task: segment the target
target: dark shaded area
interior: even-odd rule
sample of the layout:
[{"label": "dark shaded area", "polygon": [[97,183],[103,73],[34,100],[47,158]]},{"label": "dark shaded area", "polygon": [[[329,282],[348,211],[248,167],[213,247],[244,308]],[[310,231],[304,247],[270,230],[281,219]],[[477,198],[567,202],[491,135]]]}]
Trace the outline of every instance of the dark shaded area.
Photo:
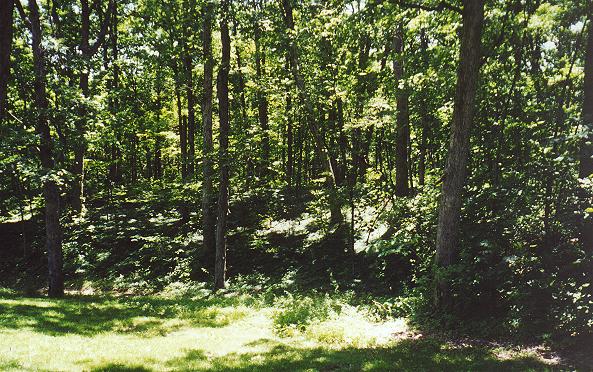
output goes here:
[{"label": "dark shaded area", "polygon": [[[147,296],[137,297],[81,296],[70,296],[51,302],[50,307],[42,300],[37,301],[31,296],[32,304],[25,304],[8,301],[0,304],[0,329],[19,329],[24,328],[51,335],[76,334],[90,336],[101,332],[132,333],[148,337],[153,336],[164,335],[179,328],[181,324],[167,325],[166,320],[179,319],[186,321],[188,325],[200,327],[223,327],[231,322],[225,317],[221,317],[219,307],[230,306],[237,302],[235,298],[215,297],[211,296],[202,298],[168,300],[168,299]],[[13,294],[0,293],[0,299],[15,300],[23,298]],[[151,317],[140,322],[134,321],[135,317]]]},{"label": "dark shaded area", "polygon": [[[170,360],[167,364],[175,371],[318,371],[442,371],[489,371],[500,370],[509,371],[552,370],[551,367],[532,357],[522,357],[500,361],[489,349],[475,347],[453,347],[448,344],[428,339],[426,340],[403,340],[392,347],[378,348],[353,348],[338,350],[332,350],[319,348],[309,349],[294,348],[279,343],[266,353],[229,354],[223,357],[209,358],[202,350],[189,350],[184,357]],[[134,371],[136,367],[117,366],[115,370]],[[108,365],[93,370],[102,371],[114,365]]]},{"label": "dark shaded area", "polygon": [[114,363],[110,363],[103,366],[91,369],[92,372],[142,372],[151,371],[151,370],[141,366],[128,366],[121,364]]}]

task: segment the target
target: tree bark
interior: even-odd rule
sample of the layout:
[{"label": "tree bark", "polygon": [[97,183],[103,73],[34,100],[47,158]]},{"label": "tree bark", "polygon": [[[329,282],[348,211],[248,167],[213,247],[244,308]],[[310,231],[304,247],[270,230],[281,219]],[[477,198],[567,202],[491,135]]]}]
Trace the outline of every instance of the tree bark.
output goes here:
[{"label": "tree bark", "polygon": [[[358,65],[359,73],[357,77],[356,90],[356,110],[355,117],[360,120],[363,116],[365,102],[368,98],[368,83],[367,70],[370,52],[371,40],[368,33],[364,33],[361,38],[358,55]],[[355,184],[359,176],[364,181],[365,176],[368,168],[368,147],[366,139],[368,133],[373,127],[364,129],[358,128],[353,128],[352,133],[352,171],[354,175],[353,184]]]},{"label": "tree bark", "polygon": [[[582,141],[580,149],[580,156],[579,177],[582,178],[592,177],[593,173],[593,4],[588,6],[588,30],[584,72],[584,98],[582,106],[582,115],[583,125],[588,134],[586,138]],[[584,250],[590,255],[593,254],[593,218],[590,217],[584,221],[582,228],[582,242]],[[587,206],[589,207],[593,206],[593,201],[589,194]]]},{"label": "tree bark", "polygon": [[42,30],[40,20],[39,8],[36,0],[29,0],[29,19],[31,26],[34,73],[34,98],[36,109],[36,129],[40,138],[40,146],[39,150],[41,163],[46,177],[44,184],[46,247],[48,259],[48,296],[53,297],[62,297],[64,292],[64,281],[62,269],[63,262],[62,251],[62,235],[60,223],[60,196],[58,186],[51,174],[54,168],[53,149],[53,143],[50,130],[48,114],[49,106],[46,87],[46,67],[45,52],[42,45]]},{"label": "tree bark", "polygon": [[396,154],[395,165],[396,171],[395,196],[408,196],[410,192],[409,180],[408,149],[408,145],[410,141],[409,114],[409,97],[407,89],[402,81],[405,78],[404,73],[404,39],[404,29],[400,26],[393,40],[393,48],[395,55],[393,66],[396,84],[397,98],[396,96],[397,114],[396,140],[395,149]]},{"label": "tree bark", "polygon": [[[111,94],[116,95],[109,100],[111,114],[115,117],[118,111],[119,101],[117,97],[117,91],[119,88],[119,73],[120,71],[118,61],[119,52],[118,43],[118,19],[117,4],[115,4],[111,15],[110,35],[109,36],[111,44],[112,56],[111,65],[112,63],[112,79],[110,85]],[[110,178],[113,183],[119,183],[121,180],[121,151],[116,143],[112,145],[110,168]],[[114,128],[116,140],[119,141],[119,128]]]},{"label": "tree bark", "polygon": [[[323,137],[317,126],[312,103],[307,93],[303,77],[300,70],[298,53],[295,41],[291,38],[288,47],[288,53],[291,70],[301,101],[304,103],[306,111],[306,120],[309,130],[312,134],[316,151],[321,155],[323,170],[326,176],[326,184],[329,190],[329,205],[331,217],[329,222],[333,225],[339,225],[343,220],[343,216],[341,210],[341,203],[338,197],[336,170],[333,166],[328,150]],[[294,33],[294,25],[293,10],[291,0],[282,0],[281,3],[283,11],[285,26],[291,34]]]},{"label": "tree bark", "polygon": [[176,79],[175,86],[176,104],[178,116],[178,125],[180,144],[181,164],[180,168],[182,181],[186,182],[187,176],[187,128],[186,119],[182,112],[182,108],[180,86],[178,72],[175,73]]},{"label": "tree bark", "polygon": [[203,246],[203,256],[206,263],[206,267],[211,268],[210,263],[214,257],[215,247],[215,233],[216,225],[215,204],[213,185],[213,179],[212,156],[213,151],[212,128],[213,72],[213,67],[214,63],[212,53],[212,26],[214,10],[214,4],[211,2],[206,2],[204,8],[204,15],[202,36],[204,67],[202,106],[203,146],[203,159],[202,212]]},{"label": "tree bark", "polygon": [[[93,43],[90,42],[91,20],[91,10],[88,0],[81,0],[81,17],[80,40],[79,48],[82,54],[82,67],[79,78],[79,87],[83,95],[86,99],[90,98],[89,78],[91,59],[95,54],[104,41],[111,18],[111,13],[115,4],[115,0],[110,0],[107,11],[103,18],[101,26],[96,39]],[[79,116],[75,123],[78,138],[76,139],[74,147],[74,163],[72,168],[75,178],[71,192],[71,202],[73,210],[77,213],[81,212],[83,203],[84,193],[84,158],[86,153],[87,147],[85,136],[87,128],[88,112],[84,102],[79,109]]]},{"label": "tree bark", "polygon": [[265,72],[264,68],[265,62],[265,55],[262,51],[261,38],[261,28],[259,22],[259,14],[256,14],[254,22],[254,33],[255,55],[256,72],[257,86],[256,97],[258,109],[258,119],[262,134],[262,169],[260,173],[263,177],[267,172],[269,165],[270,147],[269,132],[268,103],[265,91],[265,86],[263,82],[265,78]]},{"label": "tree bark", "polygon": [[292,189],[293,185],[294,161],[293,138],[293,128],[292,105],[292,96],[289,90],[286,94],[286,132],[287,155],[286,174],[287,184],[289,189]]},{"label": "tree bark", "polygon": [[[427,151],[429,134],[428,134],[430,123],[428,109],[428,98],[426,92],[422,92],[420,99],[421,138],[419,146],[418,169],[418,182],[420,186],[425,186],[426,164],[426,155]],[[424,69],[428,70],[429,67],[427,51],[428,47],[428,38],[425,31],[421,30],[420,40],[421,46],[420,46]]]},{"label": "tree bark", "polygon": [[444,177],[438,217],[435,266],[435,307],[440,310],[449,309],[453,304],[450,281],[445,270],[455,263],[458,250],[458,234],[460,213],[462,202],[462,192],[466,177],[470,143],[470,132],[474,117],[476,92],[478,84],[481,55],[481,38],[484,15],[484,0],[463,0],[463,27],[461,35],[461,45],[457,78],[453,117],[450,134],[448,157]]},{"label": "tree bark", "polygon": [[13,15],[13,10],[14,4],[13,0],[4,0],[0,2],[0,120],[3,120],[7,115],[7,94],[8,82],[10,75],[10,58],[12,45]]},{"label": "tree bark", "polygon": [[184,64],[186,76],[185,84],[187,101],[187,112],[188,110],[186,132],[187,130],[187,156],[186,160],[187,164],[187,175],[190,179],[194,176],[195,162],[195,131],[196,127],[195,118],[195,98],[193,86],[193,66],[192,59],[189,48],[186,42],[184,42]]},{"label": "tree bark", "polygon": [[219,163],[220,173],[218,207],[218,212],[216,230],[216,245],[215,278],[214,289],[220,289],[225,288],[226,272],[226,230],[228,210],[229,186],[229,164],[230,160],[228,150],[229,133],[230,129],[228,80],[230,67],[230,39],[228,25],[228,0],[222,0],[221,5],[221,13],[220,28],[221,36],[222,56],[217,78],[217,93],[219,105]]}]

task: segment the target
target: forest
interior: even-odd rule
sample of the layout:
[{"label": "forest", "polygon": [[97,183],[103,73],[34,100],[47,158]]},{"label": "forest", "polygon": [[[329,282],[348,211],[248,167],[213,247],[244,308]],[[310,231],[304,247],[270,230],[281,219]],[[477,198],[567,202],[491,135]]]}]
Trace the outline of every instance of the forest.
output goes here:
[{"label": "forest", "polygon": [[0,0],[0,371],[373,371],[592,370],[593,362],[593,1],[583,0]]}]

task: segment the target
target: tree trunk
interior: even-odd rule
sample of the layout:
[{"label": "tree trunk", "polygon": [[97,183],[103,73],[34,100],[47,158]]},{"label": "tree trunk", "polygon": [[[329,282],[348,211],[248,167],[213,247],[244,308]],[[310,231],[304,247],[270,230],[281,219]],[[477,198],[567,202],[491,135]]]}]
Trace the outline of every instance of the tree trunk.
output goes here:
[{"label": "tree trunk", "polygon": [[[180,87],[180,83],[176,80],[175,87],[176,101],[178,117],[178,122],[180,143],[181,165],[181,175],[182,181],[186,182],[187,176],[187,128],[186,117],[182,113],[182,108]],[[176,79],[178,79],[177,72],[176,75]]]},{"label": "tree trunk", "polygon": [[214,62],[212,55],[212,22],[214,11],[214,4],[211,2],[206,2],[204,9],[204,16],[202,36],[204,65],[204,72],[202,106],[203,144],[203,182],[202,189],[203,195],[202,199],[203,257],[207,268],[211,267],[210,263],[214,257],[215,247],[215,231],[216,217],[215,212],[213,182],[212,154],[213,150],[212,129],[213,69]]},{"label": "tree trunk", "polygon": [[192,60],[187,43],[184,48],[184,64],[186,76],[185,85],[186,83],[187,108],[188,112],[186,129],[187,133],[187,175],[190,179],[194,176],[195,160],[195,131],[196,127],[195,118],[195,97],[193,87],[193,65]]},{"label": "tree trunk", "polygon": [[[426,166],[427,160],[428,139],[429,137],[430,118],[428,110],[428,98],[426,92],[422,92],[420,99],[421,138],[419,146],[418,169],[418,182],[421,187],[425,185]],[[421,29],[420,41],[421,47],[420,45],[423,64],[423,68],[427,71],[429,67],[428,56],[427,52],[428,46],[428,38],[425,31]]]},{"label": "tree trunk", "polygon": [[[79,87],[83,95],[86,99],[90,98],[89,77],[92,58],[104,41],[107,30],[110,23],[111,13],[115,4],[114,0],[110,0],[108,9],[102,21],[101,27],[96,39],[91,45],[90,41],[91,21],[91,9],[88,0],[81,0],[81,17],[80,40],[79,48],[82,55],[82,65],[79,79]],[[77,134],[77,138],[74,147],[74,156],[73,173],[75,177],[71,192],[71,202],[73,210],[77,213],[81,212],[83,203],[84,193],[84,158],[86,153],[87,147],[85,136],[87,127],[88,114],[85,101],[80,107],[79,116],[75,123]]]},{"label": "tree trunk", "polygon": [[7,114],[7,94],[8,82],[10,74],[10,59],[12,43],[13,15],[13,8],[14,4],[13,0],[4,0],[0,2],[0,120],[3,120]]},{"label": "tree trunk", "polygon": [[230,129],[228,79],[230,67],[230,39],[228,25],[228,0],[222,0],[221,5],[221,16],[220,25],[222,52],[222,57],[217,78],[217,93],[219,105],[219,121],[220,125],[219,136],[219,161],[220,175],[219,190],[217,223],[216,228],[216,249],[215,272],[215,289],[220,289],[225,288],[226,272],[226,230],[228,210],[229,186],[229,164],[230,160],[228,150],[229,131]]},{"label": "tree trunk", "polygon": [[[117,29],[118,25],[118,21],[117,4],[115,4],[113,10],[111,19],[110,36],[112,55],[112,59],[111,63],[112,67],[112,79],[110,85],[111,94],[115,94],[116,95],[109,100],[111,114],[115,117],[115,116],[118,111],[118,106],[119,102],[117,98],[117,91],[119,88],[119,70],[118,57],[119,53],[118,44],[118,33]],[[117,144],[113,144],[112,146],[110,166],[110,179],[114,184],[120,182],[121,178],[120,160],[121,152]],[[119,128],[114,128],[116,140],[119,141]]]},{"label": "tree trunk", "polygon": [[455,263],[458,250],[458,233],[460,213],[462,202],[462,192],[466,177],[470,143],[470,132],[474,116],[476,95],[481,57],[481,37],[484,14],[484,0],[463,0],[463,24],[453,117],[450,133],[450,139],[447,163],[444,175],[438,218],[435,266],[435,305],[437,309],[444,310],[449,309],[453,304],[449,278],[445,270]]},{"label": "tree trunk", "polygon": [[397,98],[397,116],[396,141],[395,148],[396,156],[395,163],[396,173],[395,196],[408,196],[410,192],[409,182],[408,145],[410,141],[409,116],[409,97],[407,87],[400,85],[406,85],[401,81],[405,78],[404,73],[404,45],[403,41],[404,35],[404,29],[400,26],[393,40],[393,48],[395,55],[393,66],[396,84]]},{"label": "tree trunk", "polygon": [[[588,136],[582,141],[580,149],[580,158],[579,177],[582,178],[592,177],[593,173],[593,5],[590,4],[588,8],[588,31],[584,72],[584,97],[582,109],[582,117],[584,129],[588,132]],[[589,217],[582,226],[582,241],[584,250],[590,255],[593,254],[593,218]],[[589,194],[587,207],[593,206],[593,201]]]},{"label": "tree trunk", "polygon": [[[29,18],[31,26],[34,73],[34,99],[36,107],[36,129],[40,137],[40,144],[39,153],[44,173],[48,174],[52,172],[54,167],[53,146],[49,124],[48,113],[49,106],[46,88],[46,65],[45,56],[42,44],[42,30],[40,22],[39,8],[36,0],[29,0]],[[62,269],[62,236],[60,222],[60,196],[58,186],[52,177],[46,177],[44,184],[45,212],[46,246],[48,261],[48,296],[53,297],[62,297],[64,292],[64,281]]]},{"label": "tree trunk", "polygon": [[[304,103],[306,111],[306,119],[309,130],[312,134],[316,151],[321,154],[321,159],[324,172],[326,176],[326,184],[329,190],[331,221],[332,224],[339,224],[344,220],[341,211],[341,202],[337,196],[336,170],[332,165],[332,161],[323,137],[316,124],[313,106],[305,88],[305,84],[300,69],[296,41],[291,39],[288,46],[288,53],[291,70],[301,101]],[[285,26],[289,31],[290,34],[294,33],[294,25],[293,12],[291,0],[282,0],[282,4]]]},{"label": "tree trunk", "polygon": [[262,134],[262,171],[259,173],[263,176],[267,173],[269,166],[270,147],[269,134],[268,103],[265,91],[265,86],[263,82],[265,78],[264,63],[265,65],[265,55],[262,51],[261,38],[261,28],[259,22],[259,14],[256,14],[256,18],[254,21],[254,32],[255,54],[256,74],[257,86],[256,97],[258,109],[258,119]]},{"label": "tree trunk", "polygon": [[[365,102],[368,98],[368,80],[366,71],[368,66],[371,42],[369,35],[366,33],[361,36],[361,43],[359,47],[358,60],[358,65],[359,73],[357,77],[356,90],[357,95],[355,104],[356,110],[355,117],[360,120],[363,116],[364,106]],[[355,127],[352,131],[352,172],[354,173],[353,184],[357,182],[359,176],[363,183],[368,167],[368,149],[366,137],[372,128],[361,129]]]},{"label": "tree trunk", "polygon": [[289,90],[286,94],[286,119],[287,123],[286,132],[287,154],[286,175],[288,188],[292,190],[293,184],[294,160],[293,139],[293,128],[292,105],[292,96]]}]

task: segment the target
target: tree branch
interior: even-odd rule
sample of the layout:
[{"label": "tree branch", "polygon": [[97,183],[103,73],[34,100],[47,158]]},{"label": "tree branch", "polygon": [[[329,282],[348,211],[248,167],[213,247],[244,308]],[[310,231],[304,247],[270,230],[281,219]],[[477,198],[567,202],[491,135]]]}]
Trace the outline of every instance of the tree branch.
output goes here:
[{"label": "tree branch", "polygon": [[104,41],[108,28],[111,15],[114,9],[115,4],[115,0],[109,0],[108,8],[102,23],[101,28],[98,35],[96,40],[89,48],[89,54],[94,55],[98,50]]},{"label": "tree branch", "polygon": [[19,14],[28,30],[31,31],[32,29],[31,23],[23,8],[21,3],[20,0],[15,0],[14,3],[17,9]]}]

